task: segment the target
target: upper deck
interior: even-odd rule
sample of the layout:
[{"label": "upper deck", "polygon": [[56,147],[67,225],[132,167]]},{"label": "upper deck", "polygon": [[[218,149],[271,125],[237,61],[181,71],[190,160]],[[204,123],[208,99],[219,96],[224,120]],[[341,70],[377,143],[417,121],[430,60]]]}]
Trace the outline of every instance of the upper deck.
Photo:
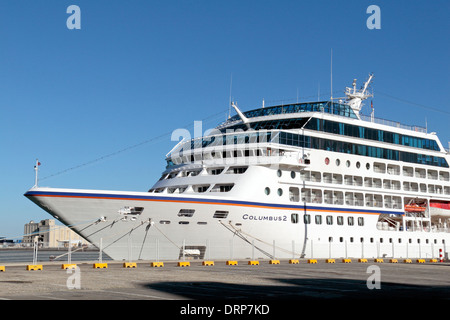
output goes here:
[{"label": "upper deck", "polygon": [[[335,116],[364,121],[364,122],[380,124],[395,128],[407,130],[415,132],[427,133],[427,129],[425,127],[414,125],[408,125],[395,121],[378,118],[355,113],[353,109],[349,105],[331,101],[321,101],[319,102],[309,102],[272,106],[263,108],[259,108],[248,111],[242,112],[249,121],[261,121],[260,117],[265,117],[281,115],[288,115],[294,118],[300,117],[307,112],[317,112],[325,114],[329,114]],[[242,121],[239,115],[235,115],[219,125],[216,129],[226,129],[227,127],[231,127]],[[260,118],[257,120],[253,118]]]}]

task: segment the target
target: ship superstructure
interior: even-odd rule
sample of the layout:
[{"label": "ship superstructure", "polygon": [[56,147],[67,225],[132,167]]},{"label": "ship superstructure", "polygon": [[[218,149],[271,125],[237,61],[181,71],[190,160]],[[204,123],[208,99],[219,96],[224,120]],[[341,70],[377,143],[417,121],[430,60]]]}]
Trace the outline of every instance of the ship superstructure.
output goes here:
[{"label": "ship superstructure", "polygon": [[436,135],[419,126],[409,126],[360,114],[362,103],[370,96],[368,89],[372,75],[358,91],[355,80],[342,99],[265,107],[243,112],[233,103],[237,114],[201,137],[180,141],[166,156],[167,166],[161,177],[148,192],[130,192],[42,188],[36,187],[29,190],[26,196],[91,242],[99,246],[114,259],[149,259],[172,260],[184,258],[199,259],[296,258],[389,257],[430,258],[449,251],[450,231],[450,156]]}]

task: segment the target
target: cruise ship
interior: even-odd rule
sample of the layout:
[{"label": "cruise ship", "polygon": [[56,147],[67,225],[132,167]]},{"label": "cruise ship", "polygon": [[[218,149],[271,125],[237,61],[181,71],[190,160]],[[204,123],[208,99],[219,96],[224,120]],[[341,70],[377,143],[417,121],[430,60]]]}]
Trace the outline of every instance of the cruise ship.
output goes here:
[{"label": "cruise ship", "polygon": [[160,261],[190,259],[286,259],[333,258],[438,258],[448,256],[450,240],[450,155],[434,132],[428,133],[426,128],[408,125],[364,115],[360,112],[365,100],[372,96],[368,89],[374,75],[370,76],[358,90],[355,79],[341,99],[261,107],[244,112],[233,102],[235,115],[200,137],[188,137],[178,142],[166,156],[167,165],[159,180],[146,192],[49,188],[34,186],[24,195],[51,215],[97,246],[114,260],[147,260]]}]

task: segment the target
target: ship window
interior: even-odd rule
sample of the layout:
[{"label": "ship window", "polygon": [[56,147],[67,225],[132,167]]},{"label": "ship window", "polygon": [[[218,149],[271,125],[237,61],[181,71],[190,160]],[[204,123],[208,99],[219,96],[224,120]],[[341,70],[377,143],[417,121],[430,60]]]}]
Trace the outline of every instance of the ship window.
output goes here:
[{"label": "ship window", "polygon": [[337,224],[339,225],[343,225],[344,223],[344,221],[343,216],[337,216]]},{"label": "ship window", "polygon": [[311,216],[309,214],[305,214],[304,217],[304,223],[306,224],[310,224],[311,222]]},{"label": "ship window", "polygon": [[358,226],[364,226],[364,218],[362,217],[358,217]]},{"label": "ship window", "polygon": [[295,179],[296,175],[295,171],[291,171],[291,178],[294,179]]},{"label": "ship window", "polygon": [[280,188],[278,188],[277,192],[279,196],[282,196],[283,192],[284,191]]},{"label": "ship window", "polygon": [[209,187],[209,185],[200,185],[196,186],[193,186],[195,192],[197,192],[202,193],[207,191]]},{"label": "ship window", "polygon": [[216,169],[211,169],[210,174],[213,175],[218,175],[225,169],[221,168],[214,168]]},{"label": "ship window", "polygon": [[267,187],[265,189],[265,194],[268,195],[270,194],[270,189],[271,188]]},{"label": "ship window", "polygon": [[282,172],[279,168],[277,171],[277,176],[280,177],[282,176]]},{"label": "ship window", "polygon": [[185,225],[190,223],[187,221],[179,221],[179,224],[182,224]]},{"label": "ship window", "polygon": [[353,226],[354,224],[354,217],[350,217],[352,216],[348,217],[348,224],[349,226]]},{"label": "ship window", "polygon": [[179,217],[192,217],[195,211],[194,209],[180,209],[179,213],[178,214]]},{"label": "ship window", "polygon": [[228,192],[233,188],[234,184],[218,184],[213,187],[210,192]]},{"label": "ship window", "polygon": [[296,187],[290,187],[289,190],[289,200],[293,202],[298,202],[299,200],[299,189]]},{"label": "ship window", "polygon": [[207,222],[200,221],[196,223],[199,225],[207,225]]},{"label": "ship window", "polygon": [[126,216],[136,216],[141,215],[144,209],[144,207],[132,207],[126,206],[118,210],[119,214]]},{"label": "ship window", "polygon": [[316,215],[315,218],[315,223],[319,225],[323,224],[322,223],[322,216],[320,215]]},{"label": "ship window", "polygon": [[215,211],[213,218],[225,218],[227,217],[229,212],[227,211]]},{"label": "ship window", "polygon": [[227,171],[226,173],[229,174],[242,174],[246,172],[247,168],[248,167],[230,167]]},{"label": "ship window", "polygon": [[158,223],[163,224],[170,224],[170,221],[168,220],[160,220],[160,222]]},{"label": "ship window", "polygon": [[296,213],[292,213],[291,216],[291,222],[295,224],[299,223],[298,222],[298,214]]},{"label": "ship window", "polygon": [[[353,154],[375,158],[384,159],[429,165],[448,168],[449,166],[445,158],[408,152],[405,152],[393,149],[388,149],[372,146],[356,144],[346,142],[294,134],[285,132],[280,132],[279,137],[279,143],[283,144],[316,149],[349,154]],[[370,170],[370,165],[368,162],[366,168]]]},{"label": "ship window", "polygon": [[329,215],[327,216],[326,217],[326,221],[327,225],[332,225],[333,223],[333,216]]}]

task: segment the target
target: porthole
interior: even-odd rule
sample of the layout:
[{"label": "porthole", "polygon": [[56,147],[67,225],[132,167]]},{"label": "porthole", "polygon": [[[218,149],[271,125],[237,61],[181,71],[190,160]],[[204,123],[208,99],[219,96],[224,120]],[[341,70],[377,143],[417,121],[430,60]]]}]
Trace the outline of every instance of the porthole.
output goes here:
[{"label": "porthole", "polygon": [[277,171],[277,176],[280,177],[282,176],[282,172],[279,168]]},{"label": "porthole", "polygon": [[346,166],[349,167],[350,167],[350,163],[351,164],[349,160],[346,161]]},{"label": "porthole", "polygon": [[340,164],[340,159],[336,159],[335,164],[336,162],[336,166],[339,166]]},{"label": "porthole", "polygon": [[270,194],[270,189],[271,188],[267,187],[265,189],[265,194],[268,195]]},{"label": "porthole", "polygon": [[284,191],[280,188],[278,188],[277,193],[279,196],[282,196],[283,192]]},{"label": "porthole", "polygon": [[370,168],[370,164],[368,163],[366,163],[366,169],[369,170]]},{"label": "porthole", "polygon": [[329,165],[330,160],[327,156],[325,159],[325,164],[328,165]]},{"label": "porthole", "polygon": [[360,166],[360,162],[358,162],[360,161],[356,162],[356,168],[358,168],[359,170]]},{"label": "porthole", "polygon": [[295,171],[291,171],[291,178],[294,179],[295,179],[296,175]]}]

